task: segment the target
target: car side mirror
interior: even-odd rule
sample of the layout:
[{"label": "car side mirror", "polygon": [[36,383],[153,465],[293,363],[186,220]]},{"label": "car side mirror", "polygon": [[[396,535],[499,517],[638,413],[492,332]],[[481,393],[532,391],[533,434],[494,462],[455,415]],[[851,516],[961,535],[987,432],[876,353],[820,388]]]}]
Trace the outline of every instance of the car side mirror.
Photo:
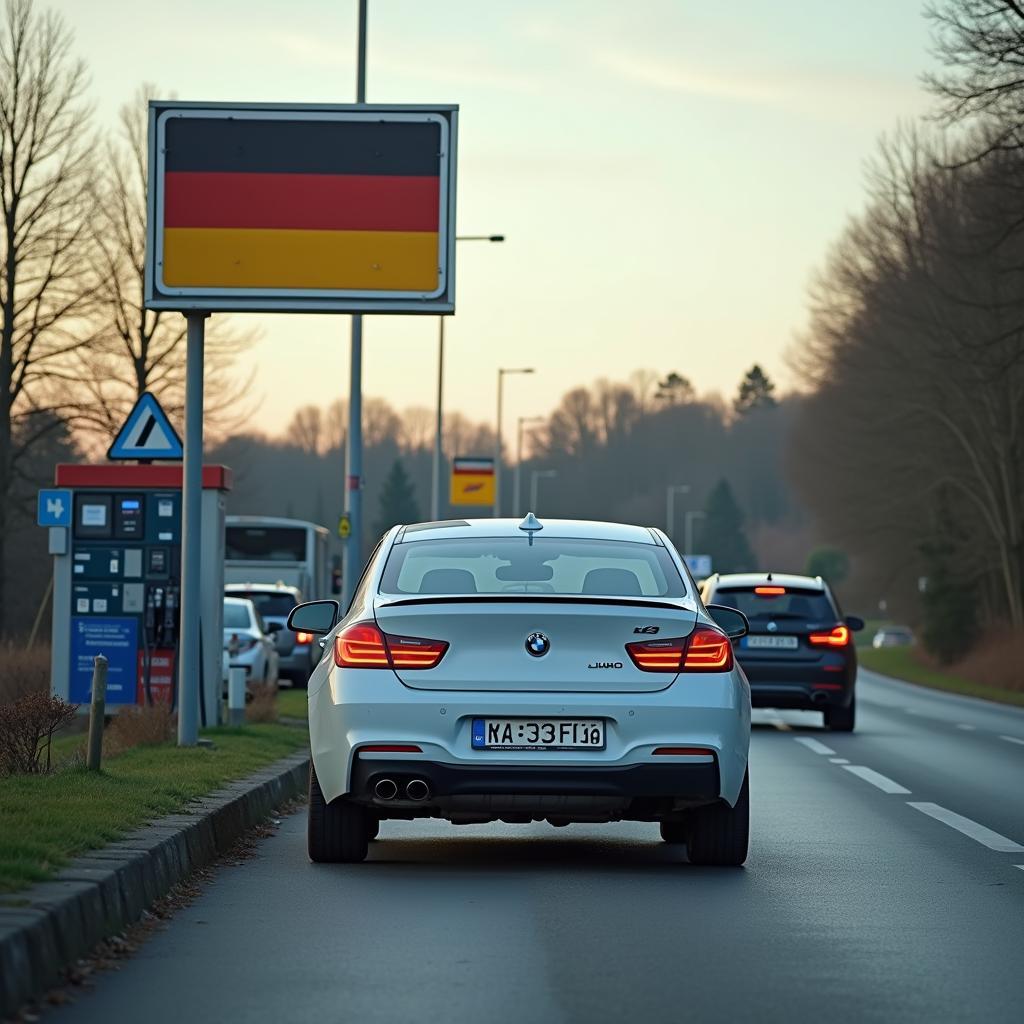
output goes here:
[{"label": "car side mirror", "polygon": [[275,634],[279,632],[284,628],[282,624],[278,622],[274,622],[266,624],[266,634]]},{"label": "car side mirror", "polygon": [[730,639],[738,639],[746,635],[749,631],[749,623],[744,613],[732,607],[712,604],[707,606],[707,610],[711,617]]},{"label": "car side mirror", "polygon": [[295,632],[305,632],[317,635],[329,633],[338,619],[340,608],[339,603],[334,600],[322,600],[300,604],[293,608],[289,614],[286,627]]},{"label": "car side mirror", "polygon": [[865,627],[865,622],[862,618],[855,616],[846,616],[845,623],[850,630],[854,632],[862,631]]}]

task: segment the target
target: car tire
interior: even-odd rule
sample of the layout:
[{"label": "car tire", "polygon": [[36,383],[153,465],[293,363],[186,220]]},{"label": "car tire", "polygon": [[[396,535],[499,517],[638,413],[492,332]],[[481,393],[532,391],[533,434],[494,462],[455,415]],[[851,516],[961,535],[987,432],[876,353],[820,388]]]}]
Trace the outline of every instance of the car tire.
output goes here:
[{"label": "car tire", "polygon": [[848,707],[837,706],[826,709],[823,716],[825,726],[832,731],[841,732],[853,732],[855,727],[856,709],[855,697],[852,696]]},{"label": "car tire", "polygon": [[328,803],[324,797],[312,762],[310,772],[307,841],[308,857],[315,863],[353,863],[363,861],[367,856],[370,827],[369,814],[364,808],[341,797]]},{"label": "car tire", "polygon": [[673,820],[665,820],[660,823],[660,832],[662,840],[667,843],[676,844],[685,844],[687,841],[688,825],[687,821]]},{"label": "car tire", "polygon": [[736,805],[731,807],[723,801],[691,812],[691,821],[687,839],[688,858],[691,864],[703,866],[741,866],[747,858],[749,842],[749,779],[746,773]]}]

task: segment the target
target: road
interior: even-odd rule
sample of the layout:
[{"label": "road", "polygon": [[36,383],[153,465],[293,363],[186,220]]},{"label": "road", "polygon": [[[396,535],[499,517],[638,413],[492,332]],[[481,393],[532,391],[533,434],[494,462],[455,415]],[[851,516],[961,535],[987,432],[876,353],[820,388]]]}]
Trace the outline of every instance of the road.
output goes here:
[{"label": "road", "polygon": [[290,816],[250,862],[223,870],[201,896],[118,972],[100,977],[96,990],[52,1015],[61,1024],[84,1022],[384,1022],[807,1021],[1021,1021],[1024,1012],[1024,712],[926,691],[861,672],[858,733],[830,735],[811,714],[756,712],[752,759],[753,852],[744,870],[697,869],[659,839],[654,825],[454,827],[443,822],[385,823],[365,865],[326,867],[308,864],[304,850],[305,813]]}]

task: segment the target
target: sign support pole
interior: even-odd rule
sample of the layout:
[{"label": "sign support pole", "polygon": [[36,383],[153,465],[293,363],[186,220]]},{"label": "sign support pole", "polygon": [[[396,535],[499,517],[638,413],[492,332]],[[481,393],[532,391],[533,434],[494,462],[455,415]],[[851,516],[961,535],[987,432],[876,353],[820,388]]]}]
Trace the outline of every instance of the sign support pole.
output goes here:
[{"label": "sign support pole", "polygon": [[[351,339],[349,425],[347,441],[347,469],[345,495],[345,511],[349,518],[351,531],[345,542],[343,567],[342,612],[347,611],[352,599],[356,582],[362,566],[361,553],[362,518],[362,396],[361,392],[362,352],[362,314],[354,314],[351,319]],[[366,101],[367,0],[358,0],[358,28],[356,102],[363,105]]]},{"label": "sign support pole", "polygon": [[435,418],[435,432],[432,473],[431,508],[430,516],[433,521],[440,521],[441,465],[443,458],[442,434],[443,428],[443,415],[442,411],[445,333],[445,316],[440,316],[439,320],[437,398]]},{"label": "sign support pole", "polygon": [[200,661],[200,631],[201,517],[203,445],[203,376],[205,321],[208,313],[188,312],[187,317],[187,346],[182,517],[182,566],[178,679],[178,746],[195,746],[198,741],[199,685],[201,668]]}]

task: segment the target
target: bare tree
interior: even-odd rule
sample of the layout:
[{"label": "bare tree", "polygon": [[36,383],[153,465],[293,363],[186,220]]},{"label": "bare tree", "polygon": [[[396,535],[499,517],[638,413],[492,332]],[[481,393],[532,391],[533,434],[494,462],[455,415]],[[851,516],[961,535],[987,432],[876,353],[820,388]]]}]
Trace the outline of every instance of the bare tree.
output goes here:
[{"label": "bare tree", "polygon": [[415,406],[404,409],[401,415],[402,425],[400,439],[402,448],[407,451],[418,449],[425,449],[433,442],[435,423],[435,411],[425,407]]},{"label": "bare tree", "polygon": [[325,449],[326,432],[323,413],[319,407],[311,405],[305,405],[296,410],[285,431],[285,440],[312,454],[321,454]]},{"label": "bare tree", "polygon": [[1003,149],[1018,149],[1024,144],[1024,4],[1018,0],[934,0],[926,6],[926,15],[933,23],[934,51],[946,70],[925,76],[926,85],[941,99],[940,115],[949,124],[977,118],[987,130],[985,135],[963,158],[970,160]]},{"label": "bare tree", "polygon": [[92,278],[88,271],[92,206],[90,112],[83,98],[86,81],[84,64],[71,56],[72,38],[61,18],[52,12],[37,13],[31,0],[7,0],[0,29],[0,200],[4,219],[0,246],[0,500],[0,633],[5,629],[4,583],[13,491],[25,456],[44,435],[62,426],[61,415],[67,412],[66,375],[59,371],[89,340],[90,332],[85,320],[92,306]]},{"label": "bare tree", "polygon": [[[119,133],[104,146],[104,172],[97,185],[98,207],[94,225],[96,282],[95,343],[79,352],[74,373],[87,396],[75,425],[105,441],[117,433],[135,401],[146,391],[154,393],[171,416],[180,416],[184,405],[186,319],[176,312],[146,310],[144,306],[144,280],[146,217],[148,100],[156,93],[155,87],[146,84],[121,111]],[[243,402],[253,374],[239,371],[239,356],[255,338],[254,333],[237,330],[228,319],[212,318],[207,327],[204,351],[205,387],[204,420],[214,437],[242,424],[251,411]]]}]

